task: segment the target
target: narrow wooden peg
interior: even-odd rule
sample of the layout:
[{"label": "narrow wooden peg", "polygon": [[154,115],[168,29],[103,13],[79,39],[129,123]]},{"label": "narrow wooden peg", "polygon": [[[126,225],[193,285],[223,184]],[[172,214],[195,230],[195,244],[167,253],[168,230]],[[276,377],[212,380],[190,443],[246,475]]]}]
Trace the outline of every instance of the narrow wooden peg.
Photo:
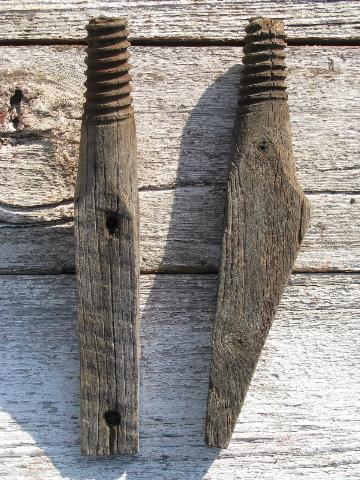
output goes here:
[{"label": "narrow wooden peg", "polygon": [[138,291],[139,285],[139,228],[135,122],[130,97],[127,30],[126,19],[99,19],[91,19],[86,28],[88,33],[86,95],[81,132],[80,155],[75,200],[75,230],[81,367],[80,401],[81,405],[81,451],[88,455],[133,454],[138,451],[138,368],[139,320]]},{"label": "narrow wooden peg", "polygon": [[212,361],[210,371],[206,433],[206,441],[209,446],[226,448],[230,440],[247,391],[276,310],[289,277],[309,220],[309,204],[297,181],[292,152],[290,124],[285,82],[286,74],[284,61],[285,35],[282,22],[263,18],[253,18],[247,26],[245,41],[239,105],[233,135],[233,148],[227,188],[227,202],[219,277],[218,296],[214,329]]}]

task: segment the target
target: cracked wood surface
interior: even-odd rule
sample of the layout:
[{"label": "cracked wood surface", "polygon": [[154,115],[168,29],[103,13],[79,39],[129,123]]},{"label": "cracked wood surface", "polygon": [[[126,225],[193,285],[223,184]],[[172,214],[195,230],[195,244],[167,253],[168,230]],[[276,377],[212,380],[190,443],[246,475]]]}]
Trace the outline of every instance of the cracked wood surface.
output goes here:
[{"label": "cracked wood surface", "polygon": [[[132,48],[135,108],[137,113],[141,223],[141,267],[143,271],[212,271],[217,268],[225,182],[230,152],[230,137],[234,119],[240,72],[241,48],[138,48]],[[0,182],[1,272],[65,272],[74,270],[72,228],[71,223],[73,212],[72,200],[79,135],[84,75],[84,49],[80,47],[0,47],[1,109],[2,114],[1,139],[2,174]],[[311,195],[314,211],[311,228],[295,267],[301,270],[358,270],[360,266],[358,231],[359,186],[359,106],[360,48],[335,48],[303,47],[287,49],[289,97],[293,134],[294,151],[299,181]]]},{"label": "cracked wood surface", "polygon": [[293,155],[289,112],[286,89],[285,33],[283,22],[258,17],[251,20],[245,28],[246,33],[240,91],[236,117],[232,138],[232,151],[227,185],[223,232],[218,279],[218,292],[214,326],[208,396],[206,424],[206,443],[211,447],[227,448],[229,443],[277,309],[309,225],[311,205],[297,180]]},{"label": "cracked wood surface", "polygon": [[83,121],[78,176],[75,201],[75,233],[77,282],[79,303],[78,307],[81,356],[81,452],[87,455],[133,454],[138,453],[138,433],[139,429],[138,402],[139,362],[138,358],[139,342],[138,334],[139,330],[139,215],[136,158],[136,144],[135,121],[133,114],[128,118],[103,125],[93,125],[94,119],[91,113]]},{"label": "cracked wood surface", "polygon": [[141,275],[141,331],[140,454],[135,458],[87,459],[79,455],[78,343],[74,276],[0,276],[1,303],[0,308],[3,342],[0,351],[0,376],[5,387],[1,392],[0,434],[1,454],[0,477],[12,480],[24,479],[121,480],[126,479],[147,480],[155,478],[165,480],[249,480],[282,478],[288,480],[357,480],[360,475],[358,457],[360,445],[359,413],[360,377],[358,302],[360,291],[360,275],[341,275],[297,274],[292,276],[281,303],[228,450],[207,449],[203,442],[213,321],[215,311],[216,275]]},{"label": "cracked wood surface", "polygon": [[251,17],[261,15],[284,20],[290,37],[300,38],[309,37],[325,38],[335,40],[339,37],[353,38],[358,39],[360,25],[357,2],[349,0],[304,0],[300,2],[295,0],[274,1],[264,0],[257,0],[250,2],[243,0],[179,0],[134,1],[124,0],[93,0],[87,1],[77,0],[60,2],[56,0],[31,0],[23,1],[1,0],[0,39],[80,39],[84,37],[84,27],[89,17],[103,15],[115,17],[124,16],[128,18],[131,29],[131,38],[156,39],[170,38],[175,39],[237,39],[242,38],[245,25]]},{"label": "cracked wood surface", "polygon": [[87,25],[86,90],[82,120],[78,167],[74,204],[75,250],[80,348],[80,451],[86,455],[122,455],[137,454],[139,446],[139,205],[137,170],[137,145],[135,120],[129,88],[130,79],[128,61],[126,19],[122,18],[107,20],[100,18],[91,20]]},{"label": "cracked wood surface", "polygon": [[[133,92],[138,134],[139,188],[170,188],[176,185],[225,183],[230,152],[230,139],[235,116],[242,56],[242,48],[175,48],[135,47],[131,49],[132,58]],[[0,203],[22,207],[56,204],[68,200],[73,196],[85,78],[84,47],[37,47],[0,47],[0,151],[2,159],[2,174],[0,182]],[[359,189],[359,122],[360,48],[292,47],[287,49],[288,88],[295,159],[300,183],[309,191],[353,191]]]},{"label": "cracked wood surface", "polygon": [[[164,191],[140,191],[140,266],[142,272],[212,272],[218,269],[224,209],[224,190],[217,187],[185,187]],[[74,272],[74,252],[73,223],[68,220],[73,214],[73,205],[69,204],[64,215],[64,223],[56,221],[55,213],[41,209],[34,211],[16,211],[0,208],[0,218],[4,221],[0,228],[0,273],[59,273]],[[359,231],[360,227],[360,197],[358,193],[352,194],[308,194],[312,207],[312,217],[309,229],[295,264],[296,271],[330,271],[335,270],[360,271]],[[66,209],[63,205],[59,209]]]},{"label": "cracked wood surface", "polygon": [[[74,279],[72,275],[40,276],[0,276],[3,343],[0,366],[5,388],[1,393],[1,475],[11,480],[26,479],[122,480],[128,479],[201,480],[265,479],[358,480],[360,474],[358,458],[359,444],[358,313],[359,279],[357,275],[295,274],[287,288],[228,451],[212,452],[202,444],[216,288],[216,275],[143,275],[141,279],[142,319],[141,452],[138,458],[94,461],[78,455],[79,436],[78,361]],[[196,219],[208,215],[210,225],[217,229],[217,211],[222,215],[223,190],[236,102],[241,48],[143,48],[132,48],[139,143],[141,202],[151,202],[142,228],[142,268],[147,270],[196,271],[217,268],[220,236],[216,239],[189,221],[189,208]],[[72,196],[77,156],[84,75],[84,47],[34,47],[0,47],[0,151],[2,167],[0,186],[2,224],[0,228],[0,272],[73,272]],[[360,48],[288,48],[290,107],[299,180],[312,195],[313,221],[296,268],[359,270],[359,78]],[[1,1],[0,39],[81,39],[88,14],[129,14],[133,36],[156,40],[170,36],[187,39],[238,39],[249,16],[261,13],[284,17],[291,37],[320,37],[334,43],[341,37],[358,39],[357,1],[220,2],[211,1],[107,2],[20,2]],[[182,225],[177,222],[184,211],[187,215]]]}]

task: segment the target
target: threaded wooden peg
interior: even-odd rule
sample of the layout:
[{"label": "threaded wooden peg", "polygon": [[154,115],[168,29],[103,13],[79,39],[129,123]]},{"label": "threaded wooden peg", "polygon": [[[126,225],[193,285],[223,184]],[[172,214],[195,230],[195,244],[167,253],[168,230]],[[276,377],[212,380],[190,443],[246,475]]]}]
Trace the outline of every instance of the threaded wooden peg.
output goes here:
[{"label": "threaded wooden peg", "polygon": [[246,32],[239,104],[233,135],[233,148],[227,188],[227,206],[225,216],[216,313],[214,329],[212,361],[210,371],[206,434],[206,441],[209,446],[226,448],[229,443],[262,349],[309,221],[309,204],[296,179],[292,150],[290,124],[285,81],[286,75],[284,49],[286,45],[283,23],[279,21],[262,18],[253,18],[246,28]]},{"label": "threaded wooden peg", "polygon": [[88,33],[87,42],[87,57],[85,61],[87,65],[85,86],[86,86],[84,113],[88,121],[98,124],[110,124],[133,115],[131,104],[132,100],[130,93],[131,89],[129,83],[131,79],[129,72],[131,66],[128,62],[130,55],[127,49],[130,45],[127,39],[127,21],[123,19],[100,18],[92,19],[86,27]]},{"label": "threaded wooden peg", "polygon": [[79,165],[75,198],[75,227],[81,367],[81,451],[88,455],[131,454],[138,452],[138,368],[139,320],[138,291],[139,285],[139,228],[135,122],[131,104],[128,43],[125,19],[110,19],[100,18],[91,20],[87,26],[88,36],[85,106],[82,122]]}]

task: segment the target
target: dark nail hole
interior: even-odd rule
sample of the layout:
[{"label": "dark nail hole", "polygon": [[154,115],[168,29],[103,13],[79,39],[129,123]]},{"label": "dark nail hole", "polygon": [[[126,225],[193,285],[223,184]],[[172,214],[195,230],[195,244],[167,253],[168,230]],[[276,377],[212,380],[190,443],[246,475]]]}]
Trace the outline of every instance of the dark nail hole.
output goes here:
[{"label": "dark nail hole", "polygon": [[21,103],[25,98],[21,89],[17,87],[16,87],[13,95],[11,96],[10,101],[10,107],[14,109],[19,113],[19,111],[21,107]]},{"label": "dark nail hole", "polygon": [[111,427],[112,426],[116,426],[120,424],[120,413],[115,410],[109,410],[104,413],[104,418],[107,425]]},{"label": "dark nail hole", "polygon": [[259,149],[263,151],[264,149],[265,151],[268,147],[268,143],[266,141],[262,141],[259,145]]},{"label": "dark nail hole", "polygon": [[112,212],[108,212],[106,215],[106,227],[109,232],[110,235],[114,236],[117,234],[119,227],[119,217],[116,213]]},{"label": "dark nail hole", "polygon": [[11,121],[13,125],[14,128],[17,129],[18,129],[19,125],[20,125],[20,121],[18,117],[16,117],[11,120]]},{"label": "dark nail hole", "polygon": [[65,266],[61,267],[61,273],[64,274],[74,274],[75,272],[75,271],[74,267],[73,267],[69,265],[70,266]]},{"label": "dark nail hole", "polygon": [[10,106],[9,110],[10,114],[10,120],[12,123],[15,130],[22,130],[24,126],[23,126],[21,122],[22,110],[24,103],[28,103],[28,101],[19,87],[15,87],[14,93],[10,98],[9,102]]},{"label": "dark nail hole", "polygon": [[350,204],[355,204],[356,203],[356,199],[355,198],[351,198],[350,200]]}]

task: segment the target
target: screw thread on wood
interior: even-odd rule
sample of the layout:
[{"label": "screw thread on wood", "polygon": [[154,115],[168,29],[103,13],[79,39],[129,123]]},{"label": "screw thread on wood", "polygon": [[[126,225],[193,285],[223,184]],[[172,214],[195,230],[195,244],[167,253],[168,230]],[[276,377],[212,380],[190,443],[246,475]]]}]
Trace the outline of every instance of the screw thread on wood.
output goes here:
[{"label": "screw thread on wood", "polygon": [[245,30],[246,31],[243,62],[244,66],[241,79],[240,98],[240,102],[245,105],[250,105],[271,99],[287,100],[285,79],[287,73],[285,65],[285,54],[284,50],[286,46],[285,38],[286,38],[283,23],[278,21],[259,17],[251,19]]},{"label": "screw thread on wood", "polygon": [[100,19],[92,19],[86,27],[88,33],[87,40],[87,57],[85,61],[87,65],[86,75],[87,79],[85,83],[86,89],[85,98],[84,115],[95,123],[109,123],[129,117],[132,113],[132,98],[130,94],[131,88],[129,83],[131,79],[129,72],[131,66],[128,62],[130,55],[127,49],[130,44],[127,40],[128,31],[126,19],[98,18]]}]

